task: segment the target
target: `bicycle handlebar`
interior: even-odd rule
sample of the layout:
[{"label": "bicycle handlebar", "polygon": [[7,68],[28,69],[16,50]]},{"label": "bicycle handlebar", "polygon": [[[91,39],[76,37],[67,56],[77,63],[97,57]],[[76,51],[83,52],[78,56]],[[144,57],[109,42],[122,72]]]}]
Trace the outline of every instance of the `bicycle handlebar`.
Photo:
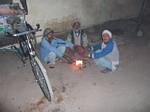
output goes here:
[{"label": "bicycle handlebar", "polygon": [[32,30],[23,32],[15,34],[12,35],[14,36],[17,37],[15,36],[20,36],[32,33],[40,31],[42,31],[42,29],[34,29]]}]

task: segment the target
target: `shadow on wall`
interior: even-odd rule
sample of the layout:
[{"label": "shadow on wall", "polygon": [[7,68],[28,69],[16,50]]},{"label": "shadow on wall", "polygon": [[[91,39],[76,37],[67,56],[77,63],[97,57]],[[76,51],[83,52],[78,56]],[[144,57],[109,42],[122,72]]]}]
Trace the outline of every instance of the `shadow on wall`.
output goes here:
[{"label": "shadow on wall", "polygon": [[0,112],[15,112],[13,109],[8,106],[2,105],[4,104],[0,102]]},{"label": "shadow on wall", "polygon": [[73,23],[74,20],[78,20],[76,18],[70,15],[70,16],[65,17],[61,20],[58,19],[48,20],[46,24],[45,23],[45,28],[49,27],[53,29],[55,32],[56,30],[56,34],[58,32],[69,31],[67,30],[71,29],[71,27]]},{"label": "shadow on wall", "polygon": [[144,9],[144,15],[150,15],[150,0],[146,0],[146,1]]},{"label": "shadow on wall", "polygon": [[8,109],[0,104],[0,112],[11,112],[9,111],[8,110]]}]

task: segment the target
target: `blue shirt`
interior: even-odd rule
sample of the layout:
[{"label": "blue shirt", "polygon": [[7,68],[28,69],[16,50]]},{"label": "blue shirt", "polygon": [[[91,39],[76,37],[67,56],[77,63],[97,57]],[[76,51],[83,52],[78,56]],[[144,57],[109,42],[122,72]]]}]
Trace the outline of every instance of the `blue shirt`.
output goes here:
[{"label": "blue shirt", "polygon": [[45,58],[50,52],[53,52],[57,55],[55,56],[62,57],[64,54],[65,53],[57,49],[59,46],[70,47],[74,46],[68,41],[65,41],[61,39],[54,37],[51,41],[50,43],[46,38],[48,37],[44,37],[41,42],[40,47],[40,57],[43,62]]},{"label": "blue shirt", "polygon": [[[105,42],[106,47],[102,49],[101,48],[101,44],[98,44],[93,46],[93,50],[91,54],[92,58],[96,59],[99,58],[103,57],[112,52],[113,48],[113,42],[111,38],[106,44]],[[98,51],[98,52],[97,53],[97,51]]]}]

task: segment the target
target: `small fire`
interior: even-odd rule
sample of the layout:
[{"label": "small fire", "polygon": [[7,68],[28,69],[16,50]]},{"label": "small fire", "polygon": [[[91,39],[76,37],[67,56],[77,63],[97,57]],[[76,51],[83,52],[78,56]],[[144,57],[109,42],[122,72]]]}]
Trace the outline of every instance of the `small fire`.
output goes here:
[{"label": "small fire", "polygon": [[76,60],[75,65],[78,66],[82,67],[83,63],[83,61],[81,60]]}]

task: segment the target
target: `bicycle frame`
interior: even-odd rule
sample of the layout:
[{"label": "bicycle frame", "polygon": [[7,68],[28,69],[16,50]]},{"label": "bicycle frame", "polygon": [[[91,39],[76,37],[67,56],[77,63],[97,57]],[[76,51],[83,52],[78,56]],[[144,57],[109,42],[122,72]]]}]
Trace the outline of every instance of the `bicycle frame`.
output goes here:
[{"label": "bicycle frame", "polygon": [[32,43],[34,43],[31,41],[33,41],[30,36],[30,34],[34,32],[41,31],[39,28],[39,26],[37,26],[37,29],[35,29],[28,31],[22,33],[14,34],[14,36],[21,36],[19,37],[25,36],[24,39],[24,41],[23,41],[19,44],[24,43],[24,46],[21,46],[26,49],[27,49],[27,54],[29,58],[33,73],[34,73],[36,79],[36,83],[37,81],[46,98],[50,101],[51,101],[53,97],[53,93],[52,88],[49,81],[46,70],[38,58],[36,54],[35,49]]},{"label": "bicycle frame", "polygon": [[[0,48],[0,50],[9,50],[17,53],[19,57],[25,65],[26,59],[27,58],[29,59],[32,69],[33,72],[36,79],[46,98],[50,101],[52,100],[53,94],[52,88],[48,79],[47,73],[44,67],[38,58],[35,46],[36,46],[36,42],[35,33],[39,31],[41,31],[40,26],[41,25],[37,25],[37,28],[33,29],[31,25],[26,22],[25,14],[26,16],[28,12],[26,1],[27,0],[20,0],[24,9],[22,9],[18,6],[18,2],[16,5],[15,3],[3,5],[0,8],[5,10],[0,10],[0,40],[2,40],[2,44],[4,39],[7,39],[6,44],[0,46],[4,48]],[[19,47],[18,47],[14,44],[18,43],[19,41]],[[15,41],[10,40],[15,38]],[[10,36],[12,38],[10,39]],[[12,11],[13,8],[13,13]]]}]

